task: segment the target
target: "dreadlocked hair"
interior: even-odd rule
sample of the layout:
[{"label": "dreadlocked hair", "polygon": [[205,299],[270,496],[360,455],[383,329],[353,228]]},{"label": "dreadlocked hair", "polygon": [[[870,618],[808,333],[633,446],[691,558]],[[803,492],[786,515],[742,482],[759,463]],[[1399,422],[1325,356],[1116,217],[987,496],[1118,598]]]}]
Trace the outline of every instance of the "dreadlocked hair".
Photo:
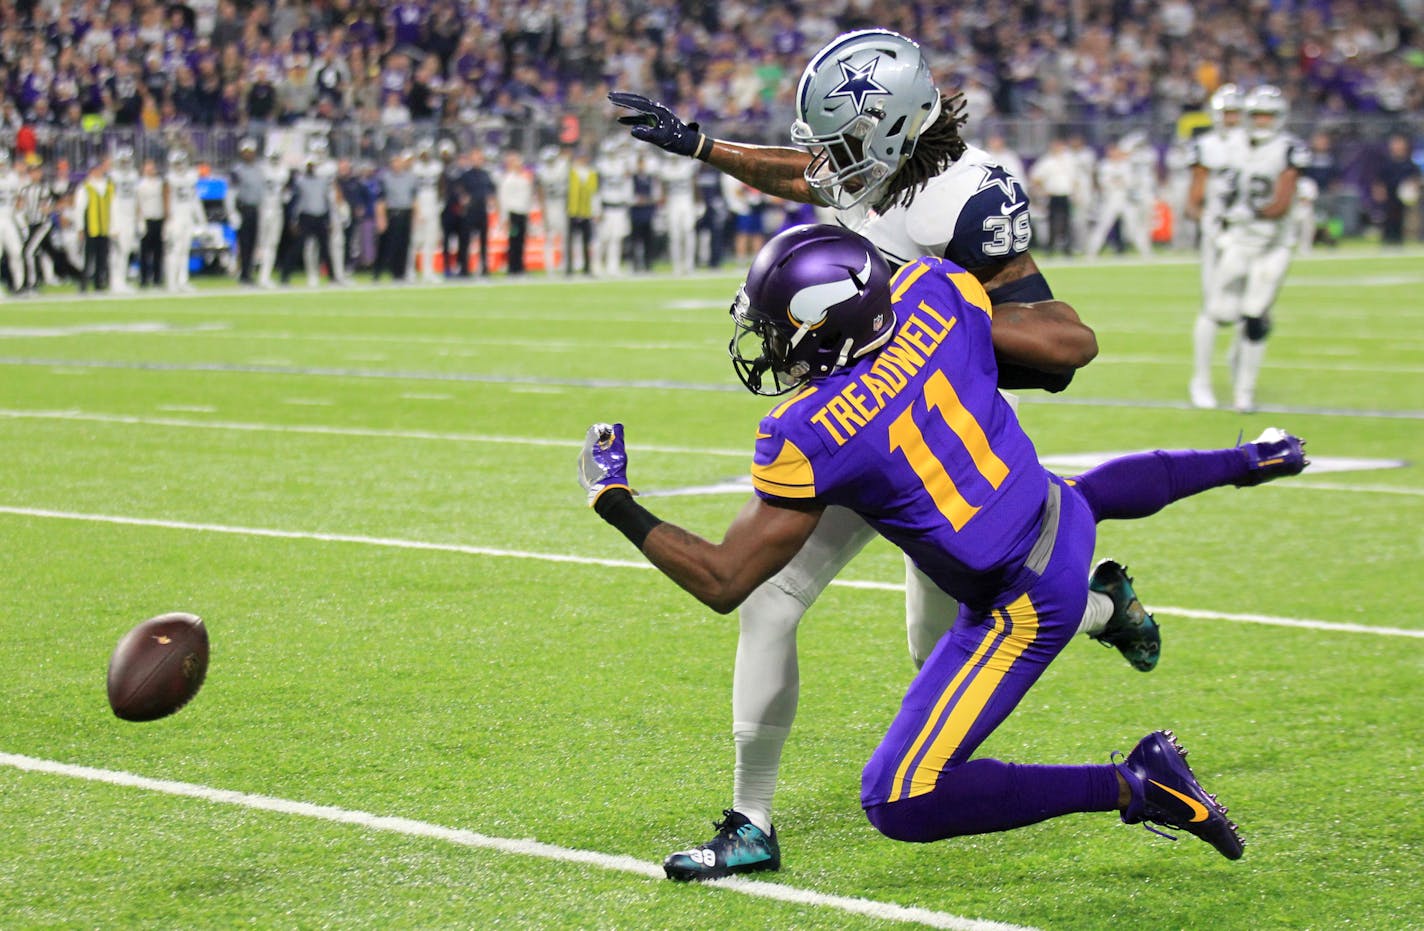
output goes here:
[{"label": "dreadlocked hair", "polygon": [[912,155],[894,175],[886,194],[875,205],[875,209],[882,212],[894,206],[908,207],[925,184],[961,157],[968,145],[960,136],[960,128],[968,121],[964,95],[958,92],[951,95],[941,94],[941,112],[935,123],[920,132]]}]

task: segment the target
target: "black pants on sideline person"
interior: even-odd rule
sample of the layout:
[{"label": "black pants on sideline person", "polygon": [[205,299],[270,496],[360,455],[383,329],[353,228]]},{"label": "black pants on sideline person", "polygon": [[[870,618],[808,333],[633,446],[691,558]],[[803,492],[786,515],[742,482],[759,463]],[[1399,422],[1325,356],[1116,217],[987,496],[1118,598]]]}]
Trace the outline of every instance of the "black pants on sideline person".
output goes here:
[{"label": "black pants on sideline person", "polygon": [[140,278],[140,286],[159,286],[163,281],[163,219],[145,219],[139,250]]},{"label": "black pants on sideline person", "polygon": [[573,269],[573,244],[576,233],[580,240],[583,260],[583,274],[592,274],[591,254],[593,230],[593,222],[591,218],[585,217],[570,217],[568,223],[568,228],[565,245],[565,274],[571,274]]},{"label": "black pants on sideline person", "polygon": [[[468,277],[469,237],[465,231],[463,215],[459,207],[446,207],[441,216],[441,247],[444,275],[447,279],[455,276]],[[451,248],[452,240],[455,244],[455,249]]]},{"label": "black pants on sideline person", "polygon": [[378,281],[383,271],[388,272],[394,280],[405,280],[411,239],[412,210],[408,208],[393,208],[387,210],[387,227],[381,239],[381,253],[378,258],[374,276]]},{"label": "black pants on sideline person", "polygon": [[82,294],[90,284],[97,291],[108,290],[110,237],[106,235],[90,235],[85,237],[84,248],[85,267],[81,276],[79,289]]},{"label": "black pants on sideline person", "polygon": [[240,227],[237,238],[240,274],[240,282],[251,285],[254,281],[253,270],[258,229],[258,205],[239,204]]},{"label": "black pants on sideline person", "polygon": [[485,206],[481,206],[467,206],[461,229],[462,254],[467,257],[472,239],[477,237],[480,257],[480,270],[482,275],[489,275],[489,235],[488,215]]},{"label": "black pants on sideline person", "polygon": [[1071,255],[1073,244],[1071,240],[1071,201],[1067,195],[1051,195],[1049,199],[1048,207],[1049,221],[1049,237],[1048,250],[1063,255]]},{"label": "black pants on sideline person", "polygon": [[523,274],[525,270],[524,254],[529,219],[527,214],[509,213],[508,218],[509,232],[507,261],[509,274],[514,275]]},{"label": "black pants on sideline person", "polygon": [[306,244],[310,238],[315,238],[317,244],[319,259],[318,273],[321,265],[325,266],[329,277],[334,279],[335,269],[330,250],[330,239],[329,216],[303,213],[297,216],[297,233],[294,237],[289,252],[289,261],[283,272],[282,279],[284,284],[288,283],[291,270],[299,264],[304,265]]}]

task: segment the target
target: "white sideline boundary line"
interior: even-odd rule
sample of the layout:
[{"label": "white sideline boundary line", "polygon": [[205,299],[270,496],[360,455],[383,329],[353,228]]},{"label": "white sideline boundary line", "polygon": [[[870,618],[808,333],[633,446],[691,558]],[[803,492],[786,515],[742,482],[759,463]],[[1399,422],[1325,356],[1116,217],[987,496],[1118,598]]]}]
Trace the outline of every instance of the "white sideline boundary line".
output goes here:
[{"label": "white sideline boundary line", "polygon": [[[458,544],[341,534],[333,534],[95,514],[0,505],[0,514],[30,517],[270,538],[356,544],[402,549],[444,552],[471,555],[652,571],[653,566],[647,562],[505,549]],[[1185,617],[1347,633],[1356,633],[1424,639],[1424,630],[1374,626],[1257,614],[1220,612],[1174,607],[1155,607],[1154,612]],[[861,590],[903,592],[904,584],[862,580],[836,579],[830,585]]]},{"label": "white sideline boundary line", "polygon": [[[228,421],[207,421],[190,419],[92,413],[70,410],[28,410],[0,409],[0,418],[73,421],[177,428],[375,438],[423,440],[578,449],[582,447],[582,439],[557,439],[486,434],[311,425],[291,425]],[[753,448],[733,449],[636,444],[630,444],[630,448],[638,452],[735,457],[750,462]],[[446,395],[426,395],[428,399],[449,399]]]},{"label": "white sideline boundary line", "polygon": [[[167,780],[155,779],[125,772],[88,767],[0,752],[0,765],[22,770],[207,801],[213,803],[356,826],[368,830],[427,838],[465,847],[485,849],[500,853],[583,865],[665,882],[662,866],[631,857],[563,847],[530,839],[506,839],[396,816],[389,816]],[[1023,926],[961,917],[953,914],[733,877],[705,885],[759,898],[837,910],[876,919],[911,923],[955,931],[1033,931]]]}]

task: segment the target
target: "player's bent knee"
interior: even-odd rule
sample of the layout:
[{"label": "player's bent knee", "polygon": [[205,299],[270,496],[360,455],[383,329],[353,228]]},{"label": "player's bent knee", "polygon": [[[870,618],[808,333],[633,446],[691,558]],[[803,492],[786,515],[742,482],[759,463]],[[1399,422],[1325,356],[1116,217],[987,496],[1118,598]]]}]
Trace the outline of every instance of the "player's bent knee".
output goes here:
[{"label": "player's bent knee", "polygon": [[879,803],[863,807],[870,824],[883,835],[892,840],[910,843],[928,843],[942,838],[926,836],[922,829],[918,829],[917,820],[907,810],[910,806],[900,803]]},{"label": "player's bent knee", "polygon": [[1265,315],[1258,317],[1249,317],[1244,320],[1243,333],[1246,339],[1252,342],[1260,342],[1266,339],[1271,329],[1270,319]]}]

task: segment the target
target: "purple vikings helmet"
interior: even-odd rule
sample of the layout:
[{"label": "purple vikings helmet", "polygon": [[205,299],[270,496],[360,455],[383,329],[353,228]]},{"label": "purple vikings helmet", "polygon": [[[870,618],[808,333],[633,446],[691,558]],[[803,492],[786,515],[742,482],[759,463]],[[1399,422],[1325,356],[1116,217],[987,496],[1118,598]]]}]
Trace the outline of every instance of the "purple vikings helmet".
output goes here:
[{"label": "purple vikings helmet", "polygon": [[735,329],[729,350],[737,375],[752,393],[770,396],[783,394],[811,380],[822,379],[887,342],[897,322],[890,301],[891,270],[874,245],[860,235],[833,225],[802,225],[785,230],[767,242],[757,254],[731,308]]}]

